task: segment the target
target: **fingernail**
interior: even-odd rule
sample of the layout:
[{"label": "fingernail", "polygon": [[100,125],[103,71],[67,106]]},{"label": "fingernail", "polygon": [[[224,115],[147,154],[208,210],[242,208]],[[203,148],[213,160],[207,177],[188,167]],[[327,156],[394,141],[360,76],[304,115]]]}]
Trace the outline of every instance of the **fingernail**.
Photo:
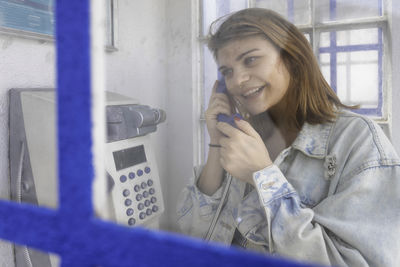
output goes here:
[{"label": "fingernail", "polygon": [[234,120],[236,121],[240,121],[242,119],[238,116],[234,116]]}]

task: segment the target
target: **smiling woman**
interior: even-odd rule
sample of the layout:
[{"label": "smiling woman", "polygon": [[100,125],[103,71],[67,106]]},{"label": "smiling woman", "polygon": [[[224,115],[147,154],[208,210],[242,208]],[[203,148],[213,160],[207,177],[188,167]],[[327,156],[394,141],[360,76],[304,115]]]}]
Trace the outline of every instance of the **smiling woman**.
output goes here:
[{"label": "smiling woman", "polygon": [[[396,238],[400,233],[400,219],[398,199],[400,194],[400,159],[379,126],[368,118],[351,112],[357,107],[343,105],[323,76],[308,41],[295,26],[270,10],[251,7],[224,18],[215,32],[211,32],[208,43],[227,85],[228,95],[216,92],[218,81],[214,86],[206,113],[206,122],[210,139],[210,149],[206,164],[195,169],[195,175],[182,194],[182,201],[178,208],[179,221],[184,232],[196,236],[228,244],[315,263],[343,266],[399,266],[400,259],[396,252],[400,247],[400,241]],[[245,119],[235,118],[237,128],[216,120],[219,113],[230,114],[237,109]]]}]

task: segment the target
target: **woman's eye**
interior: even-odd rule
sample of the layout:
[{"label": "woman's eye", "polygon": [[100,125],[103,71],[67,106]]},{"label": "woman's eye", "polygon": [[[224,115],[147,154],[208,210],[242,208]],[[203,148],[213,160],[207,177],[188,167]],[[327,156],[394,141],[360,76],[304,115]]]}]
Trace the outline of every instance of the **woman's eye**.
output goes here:
[{"label": "woman's eye", "polygon": [[224,70],[220,73],[225,77],[232,73],[232,70],[228,69]]},{"label": "woman's eye", "polygon": [[247,57],[246,59],[245,57],[244,63],[247,65],[249,65],[256,61],[257,57]]}]

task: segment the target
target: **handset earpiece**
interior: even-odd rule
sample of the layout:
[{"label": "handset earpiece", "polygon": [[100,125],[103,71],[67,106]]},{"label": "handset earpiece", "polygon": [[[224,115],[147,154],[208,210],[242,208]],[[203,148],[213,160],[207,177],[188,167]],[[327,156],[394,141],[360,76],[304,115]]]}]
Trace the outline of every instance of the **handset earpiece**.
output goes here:
[{"label": "handset earpiece", "polygon": [[[235,114],[229,116],[225,114],[221,113],[217,115],[217,120],[220,122],[224,122],[228,123],[234,127],[237,128],[235,122],[235,117],[237,117],[241,119],[243,119],[243,118],[239,113],[235,113]],[[226,86],[225,79],[219,73],[218,78],[218,86],[216,90],[217,93],[223,93],[228,94],[227,88]]]}]

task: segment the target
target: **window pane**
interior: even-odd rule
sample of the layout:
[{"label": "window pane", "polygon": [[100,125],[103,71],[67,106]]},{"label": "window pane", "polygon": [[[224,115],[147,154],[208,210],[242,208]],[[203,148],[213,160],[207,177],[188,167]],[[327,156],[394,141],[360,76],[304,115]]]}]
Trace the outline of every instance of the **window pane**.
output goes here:
[{"label": "window pane", "polygon": [[304,33],[305,38],[307,39],[310,44],[311,42],[311,37],[309,33]]},{"label": "window pane", "polygon": [[320,68],[323,75],[326,81],[330,84],[331,79],[330,76],[330,54],[324,53],[320,53],[319,56],[320,64]]},{"label": "window pane", "polygon": [[378,51],[362,51],[360,52],[354,52],[350,53],[350,71],[351,75],[350,82],[351,93],[349,101],[351,103],[361,102],[362,108],[377,108],[378,106],[379,83],[378,70],[379,70],[378,63]]},{"label": "window pane", "polygon": [[383,57],[382,32],[380,28],[370,28],[370,29],[324,32],[320,33],[320,39],[319,58],[322,72],[328,82],[336,92],[343,103],[352,105],[359,104],[361,108],[359,112],[375,116],[381,116],[382,112],[382,71]]},{"label": "window pane", "polygon": [[380,30],[377,28],[370,28],[368,29],[362,29],[341,31],[331,32],[322,32],[320,35],[320,47],[328,47],[333,46],[350,47],[356,45],[368,45],[364,47],[365,50],[369,44],[370,45],[375,46],[379,44],[380,34]]},{"label": "window pane", "polygon": [[[336,74],[335,82],[337,95],[343,103],[352,105],[359,104],[361,109],[378,109],[380,107],[379,99],[380,89],[381,91],[379,80],[379,70],[378,51],[361,51],[359,52],[337,53],[336,58],[337,62],[336,66],[331,64],[330,58],[330,54],[326,53],[321,53],[319,57],[321,70],[328,83],[332,85],[331,74]],[[373,115],[379,115],[379,110],[376,110]]]},{"label": "window pane", "polygon": [[273,0],[256,0],[255,2],[255,6],[258,7],[270,9],[278,13],[283,16],[283,17],[288,18],[288,2],[284,0],[279,1]]},{"label": "window pane", "polygon": [[342,45],[349,45],[370,44],[377,44],[378,42],[378,30],[377,28],[374,28],[370,29],[360,29],[356,30],[340,31],[337,32],[337,45],[341,46]]},{"label": "window pane", "polygon": [[202,0],[203,14],[203,35],[207,35],[209,31],[209,28],[212,22],[219,18],[223,16],[239,10],[247,8],[247,0],[236,0],[232,1],[220,0]]},{"label": "window pane", "polygon": [[[291,0],[293,3],[294,10],[293,11],[294,15],[294,19],[292,22],[297,25],[310,24],[311,24],[311,9],[310,0]],[[289,15],[291,11],[289,9]]]},{"label": "window pane", "polygon": [[374,17],[382,15],[382,0],[319,0],[315,1],[316,9],[316,21],[321,22],[350,19],[363,18]]},{"label": "window pane", "polygon": [[330,45],[330,32],[322,32],[320,35],[320,47],[329,47]]},{"label": "window pane", "polygon": [[311,23],[311,9],[310,0],[283,0],[279,1],[273,0],[255,0],[255,6],[258,7],[265,8],[273,10],[281,15],[286,18],[293,23],[298,25],[309,24]]}]

